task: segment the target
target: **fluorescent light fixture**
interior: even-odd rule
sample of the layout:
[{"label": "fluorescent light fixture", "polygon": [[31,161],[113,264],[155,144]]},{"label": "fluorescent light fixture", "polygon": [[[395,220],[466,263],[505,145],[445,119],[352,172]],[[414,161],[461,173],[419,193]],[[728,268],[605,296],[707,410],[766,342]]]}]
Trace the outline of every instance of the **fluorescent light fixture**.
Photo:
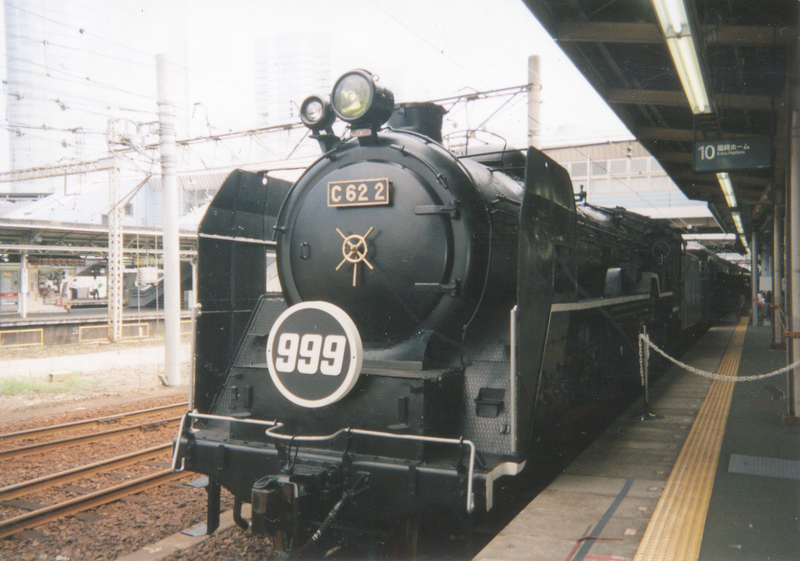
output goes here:
[{"label": "fluorescent light fixture", "polygon": [[751,252],[746,236],[742,235],[741,234],[740,238],[746,250],[746,253],[748,257],[751,255]]},{"label": "fluorescent light fixture", "polygon": [[737,201],[729,175],[727,172],[722,172],[717,174],[718,181],[721,187],[727,203],[730,208],[737,208]]},{"label": "fluorescent light fixture", "polygon": [[693,113],[695,114],[710,113],[711,109],[702,74],[687,14],[683,0],[652,0],[655,11],[667,41],[668,48],[675,64],[679,77]]},{"label": "fluorescent light fixture", "polygon": [[740,236],[746,244],[746,240],[744,238],[744,230],[740,212],[733,212],[732,215],[738,232],[739,232]]},{"label": "fluorescent light fixture", "polygon": [[733,212],[732,214],[737,230],[739,233],[739,237],[746,250],[746,253],[748,257],[752,254],[746,237],[744,234],[744,230],[740,212]]}]

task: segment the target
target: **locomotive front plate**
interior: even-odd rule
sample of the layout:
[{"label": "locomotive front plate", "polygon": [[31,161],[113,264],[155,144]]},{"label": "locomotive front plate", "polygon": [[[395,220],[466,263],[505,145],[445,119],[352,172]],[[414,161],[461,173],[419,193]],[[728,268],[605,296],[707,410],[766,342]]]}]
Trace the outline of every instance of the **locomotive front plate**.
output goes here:
[{"label": "locomotive front plate", "polygon": [[329,207],[372,206],[389,204],[389,179],[351,180],[329,182],[327,186],[327,203]]}]

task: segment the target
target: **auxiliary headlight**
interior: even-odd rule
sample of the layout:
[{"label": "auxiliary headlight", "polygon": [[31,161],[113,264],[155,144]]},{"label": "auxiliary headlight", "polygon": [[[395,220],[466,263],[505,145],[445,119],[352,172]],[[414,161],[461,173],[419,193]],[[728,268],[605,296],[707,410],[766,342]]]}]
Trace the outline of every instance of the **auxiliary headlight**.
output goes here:
[{"label": "auxiliary headlight", "polygon": [[314,131],[326,129],[333,123],[335,116],[332,110],[329,102],[325,97],[313,95],[304,100],[300,109],[300,116],[302,121],[306,126]]},{"label": "auxiliary headlight", "polygon": [[356,126],[362,126],[374,128],[378,127],[387,121],[394,108],[394,98],[391,91],[376,86],[373,75],[363,70],[354,70],[340,77],[334,86],[331,98],[334,113],[341,119]]}]

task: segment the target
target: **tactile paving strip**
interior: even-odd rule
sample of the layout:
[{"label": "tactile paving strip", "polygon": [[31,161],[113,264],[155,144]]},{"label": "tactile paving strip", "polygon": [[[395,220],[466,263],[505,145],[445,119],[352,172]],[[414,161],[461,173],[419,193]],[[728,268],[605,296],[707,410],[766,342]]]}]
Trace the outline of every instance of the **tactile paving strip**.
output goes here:
[{"label": "tactile paving strip", "polygon": [[[635,561],[692,561],[698,558],[709,503],[732,395],[734,382],[714,381],[693,426],[681,451],[635,556]],[[748,318],[741,318],[730,342],[718,371],[720,375],[737,376]]]}]

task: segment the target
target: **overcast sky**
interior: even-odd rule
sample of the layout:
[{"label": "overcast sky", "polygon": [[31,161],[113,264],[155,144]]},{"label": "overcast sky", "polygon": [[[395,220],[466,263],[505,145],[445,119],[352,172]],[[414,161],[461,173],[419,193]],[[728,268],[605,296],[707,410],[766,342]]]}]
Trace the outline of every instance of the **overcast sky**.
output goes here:
[{"label": "overcast sky", "polygon": [[[262,1],[248,0],[192,0],[186,21],[190,70],[193,76],[190,95],[203,96],[211,118],[246,129],[252,95],[242,95],[254,91],[253,78],[255,40],[261,37],[286,32],[307,36],[326,28],[333,34],[332,78],[354,68],[367,68],[382,77],[381,83],[390,89],[400,81],[399,101],[415,101],[447,97],[469,90],[483,91],[525,84],[527,80],[527,56],[538,53],[541,58],[543,135],[548,144],[578,144],[610,137],[629,136],[627,131],[566,58],[520,0],[375,0],[371,1],[275,0]],[[519,138],[525,139],[526,100],[516,99],[513,112],[503,111],[487,128],[519,129]]]},{"label": "overcast sky", "polygon": [[[196,136],[195,125],[201,133],[249,130],[258,126],[255,107],[255,48],[261,39],[290,36],[302,42],[324,31],[331,37],[330,80],[353,68],[365,68],[381,76],[380,84],[395,91],[397,101],[429,101],[473,91],[484,91],[523,85],[527,82],[527,59],[532,53],[541,56],[542,101],[541,116],[543,145],[577,145],[631,136],[580,75],[519,0],[121,0],[65,0],[55,3],[44,0],[3,0],[28,15],[33,26],[43,26],[45,39],[35,34],[25,42],[37,58],[31,67],[41,78],[5,92],[39,100],[50,113],[32,122],[24,134],[36,136],[36,127],[62,127],[65,147],[75,142],[68,130],[78,130],[102,140],[108,119],[119,117],[144,122],[156,120],[155,54],[166,53],[188,65],[188,78],[178,77],[189,110],[195,114],[190,130],[178,131],[179,137]],[[501,135],[513,146],[524,147],[527,133],[527,99],[522,95],[512,100],[500,99],[481,106],[455,107],[448,116],[445,133],[476,127],[505,102],[509,101],[483,128]],[[98,143],[85,157],[102,157],[106,145]],[[2,134],[0,149],[4,155],[7,138]],[[296,104],[308,94],[321,92],[300,92]]]}]

